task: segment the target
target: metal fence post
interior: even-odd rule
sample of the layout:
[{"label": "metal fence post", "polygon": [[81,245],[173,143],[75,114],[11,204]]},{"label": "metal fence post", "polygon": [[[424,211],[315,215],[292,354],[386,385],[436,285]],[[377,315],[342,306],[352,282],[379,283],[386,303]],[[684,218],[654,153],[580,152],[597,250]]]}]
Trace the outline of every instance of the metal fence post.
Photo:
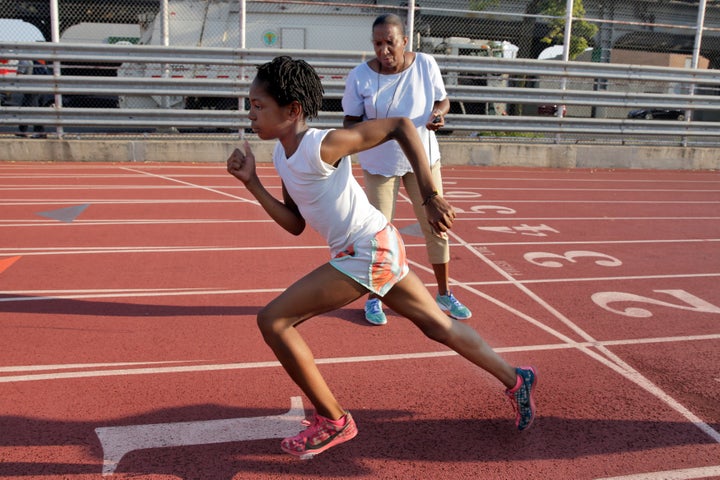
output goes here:
[{"label": "metal fence post", "polygon": [[[58,0],[50,0],[50,15],[51,37],[51,42],[57,45],[60,41],[59,24],[59,13]],[[61,74],[61,61],[53,61],[53,77],[58,78]],[[54,96],[54,108],[58,110],[62,109],[62,95],[57,92]],[[58,137],[62,137],[64,133],[63,127],[59,124],[56,128],[56,133]]]},{"label": "metal fence post", "polygon": [[[168,0],[162,0],[160,13],[161,17],[161,28],[162,46],[169,46],[169,5]],[[170,78],[170,65],[167,63],[163,63],[163,78]],[[169,96],[162,96],[162,109],[169,109]]]},{"label": "metal fence post", "polygon": [[408,8],[407,21],[407,30],[406,34],[410,40],[409,45],[409,51],[413,51],[414,26],[415,20],[414,16],[415,14],[415,0],[409,0],[407,8]]},{"label": "metal fence post", "polygon": [[[696,30],[691,66],[692,69],[698,69],[699,65],[700,50],[701,48],[703,33],[705,26],[706,0],[700,0],[698,10]],[[694,95],[696,87],[694,82],[690,87],[690,94]],[[686,111],[686,120],[690,120],[691,111]]]},{"label": "metal fence post", "polygon": [[[246,0],[239,0],[239,48],[244,51],[246,48]],[[238,97],[238,111],[241,116],[245,114],[245,97]],[[240,81],[244,81],[245,77],[245,66],[240,66],[239,77]],[[238,132],[241,138],[244,138],[244,128],[241,127]]]},{"label": "metal fence post", "polygon": [[[562,58],[563,62],[568,62],[571,43],[572,27],[574,0],[567,0],[566,5],[565,27],[564,31],[563,50]],[[564,117],[566,108],[564,104],[559,105],[556,114],[560,118]],[[561,90],[564,92],[567,88],[567,76],[563,76],[561,80]],[[555,140],[559,143],[561,135],[558,133]]]}]

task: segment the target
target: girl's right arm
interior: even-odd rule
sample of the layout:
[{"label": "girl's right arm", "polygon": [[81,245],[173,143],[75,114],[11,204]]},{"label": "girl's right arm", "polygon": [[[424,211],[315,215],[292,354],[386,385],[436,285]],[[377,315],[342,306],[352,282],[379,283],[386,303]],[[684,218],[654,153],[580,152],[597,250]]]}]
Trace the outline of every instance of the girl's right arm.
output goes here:
[{"label": "girl's right arm", "polygon": [[455,214],[451,206],[437,193],[424,147],[415,127],[410,119],[403,117],[393,117],[389,118],[370,120],[358,124],[350,128],[336,129],[327,133],[321,145],[320,151],[322,160],[329,164],[335,159],[363,151],[390,140],[396,140],[403,150],[412,167],[416,177],[426,210],[428,221],[436,232],[441,233],[451,228]]},{"label": "girl's right arm", "polygon": [[350,116],[346,115],[343,120],[343,128],[349,128],[356,124],[361,122],[363,121],[362,117],[356,116]]},{"label": "girl's right arm", "polygon": [[283,202],[272,196],[263,185],[256,173],[254,156],[251,150],[249,143],[245,140],[245,153],[236,148],[227,160],[227,171],[240,180],[274,221],[293,235],[300,235],[304,230],[306,224],[296,205],[282,184]]}]

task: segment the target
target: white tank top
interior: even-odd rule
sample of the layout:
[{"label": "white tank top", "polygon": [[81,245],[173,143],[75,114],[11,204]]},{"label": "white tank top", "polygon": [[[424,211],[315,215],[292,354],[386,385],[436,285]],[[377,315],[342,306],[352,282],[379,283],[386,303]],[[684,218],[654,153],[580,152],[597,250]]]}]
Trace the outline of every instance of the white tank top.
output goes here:
[{"label": "white tank top", "polygon": [[322,161],[320,154],[320,144],[329,130],[309,128],[303,137],[297,151],[288,159],[280,142],[276,144],[273,155],[273,163],[288,192],[295,202],[307,223],[327,240],[332,258],[361,238],[369,235],[373,236],[387,225],[387,221],[381,212],[371,205],[362,188],[353,176],[350,157],[343,157],[335,167]]}]

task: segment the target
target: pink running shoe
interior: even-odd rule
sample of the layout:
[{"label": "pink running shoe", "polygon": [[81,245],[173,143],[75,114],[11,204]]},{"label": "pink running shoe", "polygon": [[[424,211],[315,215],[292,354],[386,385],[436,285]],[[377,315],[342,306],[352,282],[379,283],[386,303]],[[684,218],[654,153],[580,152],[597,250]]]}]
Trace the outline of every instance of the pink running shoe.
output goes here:
[{"label": "pink running shoe", "polygon": [[358,432],[356,425],[350,413],[348,412],[342,417],[336,421],[331,420],[314,413],[311,421],[306,420],[302,423],[308,427],[293,437],[285,438],[281,443],[281,449],[287,453],[298,457],[303,460],[309,459],[322,452],[330,448],[350,440],[356,436]]}]

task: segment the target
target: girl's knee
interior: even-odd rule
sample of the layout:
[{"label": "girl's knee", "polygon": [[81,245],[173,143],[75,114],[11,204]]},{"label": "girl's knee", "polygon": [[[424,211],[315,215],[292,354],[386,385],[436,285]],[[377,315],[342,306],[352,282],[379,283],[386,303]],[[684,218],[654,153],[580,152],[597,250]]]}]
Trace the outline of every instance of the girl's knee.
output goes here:
[{"label": "girl's knee", "polygon": [[432,340],[442,344],[447,344],[449,338],[451,334],[451,325],[446,325],[441,322],[427,322],[420,327],[425,336]]},{"label": "girl's knee", "polygon": [[272,338],[274,338],[278,336],[281,329],[279,325],[281,323],[277,317],[272,315],[270,311],[265,307],[258,312],[256,319],[257,325],[266,343],[270,343]]}]

